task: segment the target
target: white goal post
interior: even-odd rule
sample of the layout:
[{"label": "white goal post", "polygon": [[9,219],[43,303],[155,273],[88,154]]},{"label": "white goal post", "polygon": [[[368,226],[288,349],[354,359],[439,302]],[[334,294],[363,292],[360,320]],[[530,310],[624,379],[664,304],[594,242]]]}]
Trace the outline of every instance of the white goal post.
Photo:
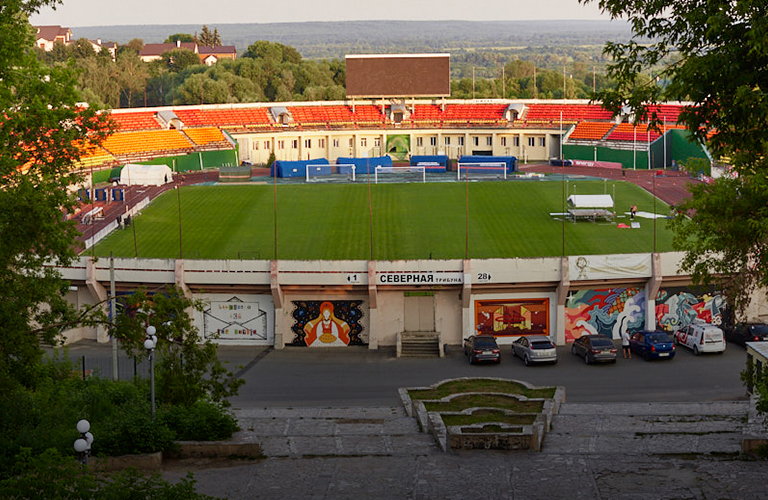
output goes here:
[{"label": "white goal post", "polygon": [[339,172],[341,167],[348,167],[351,171],[351,178],[352,182],[355,182],[356,165],[352,164],[310,164],[306,166],[306,182],[310,182],[315,179],[328,176],[328,169],[331,173],[335,172]]},{"label": "white goal post", "polygon": [[426,181],[426,166],[404,166],[400,167],[388,166],[382,166],[380,165],[375,167],[375,183],[378,184],[378,180],[379,172],[384,173],[396,173],[400,172],[411,173],[415,173],[422,172],[422,182],[425,183]]},{"label": "white goal post", "polygon": [[457,169],[457,180],[461,180],[462,170],[467,178],[474,172],[478,175],[502,175],[505,181],[507,178],[507,163],[503,162],[479,162],[465,163],[459,162]]}]

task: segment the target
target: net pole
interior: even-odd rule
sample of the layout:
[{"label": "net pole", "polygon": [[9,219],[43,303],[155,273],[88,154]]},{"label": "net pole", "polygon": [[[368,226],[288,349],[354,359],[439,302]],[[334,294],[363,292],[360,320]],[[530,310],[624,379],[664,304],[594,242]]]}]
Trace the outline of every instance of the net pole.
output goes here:
[{"label": "net pole", "polygon": [[351,166],[352,174],[352,180],[353,184],[355,182],[356,166],[354,165]]},{"label": "net pole", "polygon": [[379,166],[376,166],[375,169],[375,184],[378,184],[378,176]]},{"label": "net pole", "polygon": [[426,167],[422,167],[423,183],[426,183]]}]

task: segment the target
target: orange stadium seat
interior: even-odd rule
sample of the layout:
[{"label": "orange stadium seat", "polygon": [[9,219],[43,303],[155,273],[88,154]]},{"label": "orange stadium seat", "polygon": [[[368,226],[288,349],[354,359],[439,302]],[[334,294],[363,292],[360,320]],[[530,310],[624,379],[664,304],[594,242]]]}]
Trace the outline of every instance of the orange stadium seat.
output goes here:
[{"label": "orange stadium seat", "polygon": [[598,122],[579,122],[573,132],[570,134],[569,139],[574,140],[600,140],[614,127],[614,123]]},{"label": "orange stadium seat", "polygon": [[206,127],[204,128],[192,128],[184,129],[184,132],[190,140],[197,145],[204,145],[225,142],[226,140],[221,130],[215,127]]}]

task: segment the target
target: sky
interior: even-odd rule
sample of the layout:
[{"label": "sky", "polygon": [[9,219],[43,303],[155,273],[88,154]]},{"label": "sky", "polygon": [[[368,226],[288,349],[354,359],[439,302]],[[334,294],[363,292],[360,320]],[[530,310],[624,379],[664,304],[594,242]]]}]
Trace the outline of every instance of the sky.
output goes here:
[{"label": "sky", "polygon": [[601,14],[594,2],[587,6],[582,5],[576,0],[381,0],[275,0],[266,1],[242,0],[228,0],[220,4],[206,0],[186,0],[182,2],[163,0],[66,0],[55,10],[47,6],[29,20],[34,25],[57,25],[71,27],[164,24],[215,24],[264,23],[392,19],[416,21],[431,20],[455,20],[476,21],[499,20],[508,21],[527,20],[608,20],[607,16]]}]

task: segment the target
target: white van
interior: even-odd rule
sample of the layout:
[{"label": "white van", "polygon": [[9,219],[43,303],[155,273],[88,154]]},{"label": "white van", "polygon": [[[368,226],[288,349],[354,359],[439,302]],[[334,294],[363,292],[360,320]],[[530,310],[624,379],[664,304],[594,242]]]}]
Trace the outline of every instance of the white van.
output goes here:
[{"label": "white van", "polygon": [[683,345],[693,350],[695,355],[702,353],[715,352],[720,354],[726,350],[726,342],[722,330],[716,326],[706,323],[693,323],[675,332],[674,339],[676,344]]}]

